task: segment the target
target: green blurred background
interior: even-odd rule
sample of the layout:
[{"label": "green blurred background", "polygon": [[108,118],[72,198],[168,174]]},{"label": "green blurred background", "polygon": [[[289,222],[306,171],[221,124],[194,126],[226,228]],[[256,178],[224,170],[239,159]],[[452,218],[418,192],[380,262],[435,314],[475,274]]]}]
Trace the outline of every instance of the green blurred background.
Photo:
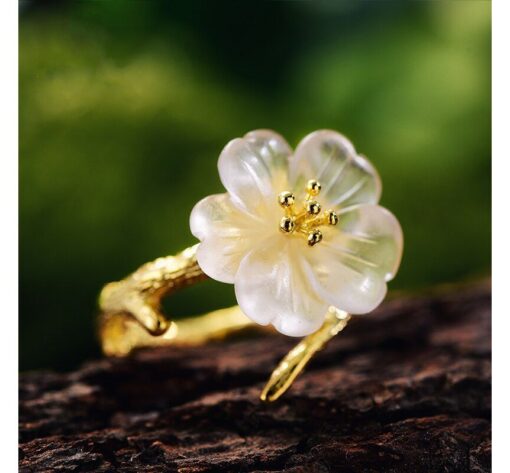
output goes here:
[{"label": "green blurred background", "polygon": [[[320,128],[335,128],[350,137],[359,151],[368,156],[380,171],[384,184],[382,203],[400,217],[406,241],[403,263],[391,289],[415,290],[438,283],[483,277],[490,273],[490,13],[490,1],[432,1],[428,2],[362,1],[184,2],[186,1],[21,1],[20,8],[20,370],[40,368],[67,369],[99,353],[94,328],[97,294],[104,282],[119,279],[144,262],[161,255],[172,254],[195,242],[188,229],[188,217],[193,204],[205,195],[222,191],[215,166],[222,147],[232,138],[261,127],[276,129],[294,145],[307,133]],[[173,314],[182,315],[234,304],[233,287],[210,281],[174,297]]]}]

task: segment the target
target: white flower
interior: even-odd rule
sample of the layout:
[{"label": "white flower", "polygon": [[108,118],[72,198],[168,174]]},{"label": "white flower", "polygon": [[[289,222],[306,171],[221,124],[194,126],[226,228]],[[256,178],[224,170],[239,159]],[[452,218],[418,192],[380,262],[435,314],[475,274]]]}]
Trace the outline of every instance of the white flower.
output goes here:
[{"label": "white flower", "polygon": [[291,336],[303,336],[314,332],[320,327],[330,305],[355,315],[370,312],[380,304],[387,291],[387,282],[393,278],[399,266],[403,245],[402,231],[396,218],[387,210],[377,205],[381,192],[381,183],[376,171],[367,159],[358,155],[350,142],[336,131],[322,130],[311,133],[300,142],[294,154],[284,139],[273,131],[257,130],[229,142],[220,155],[218,165],[220,178],[228,193],[209,196],[197,203],[190,216],[191,232],[201,241],[197,251],[198,262],[203,271],[213,279],[234,284],[237,300],[243,312],[255,322],[263,325],[272,324],[279,332]]}]

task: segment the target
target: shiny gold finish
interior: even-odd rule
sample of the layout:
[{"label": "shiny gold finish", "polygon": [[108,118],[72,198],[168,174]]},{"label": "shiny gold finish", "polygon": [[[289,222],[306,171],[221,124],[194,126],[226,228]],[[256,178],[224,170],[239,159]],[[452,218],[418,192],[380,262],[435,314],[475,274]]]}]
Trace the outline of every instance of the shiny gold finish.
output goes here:
[{"label": "shiny gold finish", "polygon": [[320,193],[321,189],[321,185],[318,180],[312,179],[308,181],[307,186],[307,193],[311,196],[316,196]]},{"label": "shiny gold finish", "polygon": [[332,210],[328,210],[326,213],[326,215],[327,221],[329,225],[337,225],[339,220],[338,216],[336,212]]},{"label": "shiny gold finish", "polygon": [[322,241],[323,235],[319,227],[325,225],[336,225],[339,219],[338,215],[332,209],[322,213],[321,203],[312,198],[318,196],[321,190],[321,185],[319,181],[315,179],[310,179],[306,186],[306,193],[302,208],[296,210],[295,201],[295,196],[291,192],[285,191],[278,195],[278,200],[279,204],[285,211],[285,217],[282,218],[279,225],[282,232],[288,234],[300,234],[305,236],[310,247],[314,246]]},{"label": "shiny gold finish", "polygon": [[321,231],[317,229],[309,233],[307,240],[308,240],[308,244],[309,246],[313,246],[322,241],[323,236]]},{"label": "shiny gold finish", "polygon": [[261,400],[270,402],[277,399],[286,392],[300,373],[316,352],[320,350],[336,335],[345,328],[351,317],[348,313],[334,308],[330,308],[323,326],[316,332],[306,337],[284,357],[272,374],[268,382],[265,386],[260,396]]},{"label": "shiny gold finish", "polygon": [[280,222],[280,230],[284,232],[285,233],[292,233],[295,229],[295,220],[290,217],[283,217]]},{"label": "shiny gold finish", "polygon": [[295,196],[290,192],[286,191],[279,194],[278,198],[280,206],[284,207],[291,207],[295,202]]},{"label": "shiny gold finish", "polygon": [[168,320],[161,312],[161,299],[179,289],[206,278],[196,260],[197,244],[174,256],[159,258],[142,266],[136,271],[121,281],[108,284],[102,290],[99,297],[100,314],[99,331],[103,352],[109,356],[125,356],[132,350],[140,347],[173,344],[199,344],[211,339],[220,338],[251,324],[238,307],[215,311],[195,318],[182,320],[177,324]]},{"label": "shiny gold finish", "polygon": [[[99,322],[99,335],[103,352],[108,356],[127,356],[135,348],[171,345],[200,345],[214,339],[224,338],[233,333],[252,325],[249,319],[243,314],[238,306],[214,311],[197,317],[180,320],[176,323],[167,319],[161,312],[161,299],[184,287],[195,283],[207,277],[200,268],[196,259],[197,244],[176,255],[160,258],[144,265],[123,280],[107,284],[100,293],[99,300],[100,311]],[[328,340],[345,327],[350,315],[335,309],[330,309],[323,327],[313,334],[302,340],[284,359],[273,373],[261,396],[262,400],[273,401],[286,391],[316,351],[322,348]]]},{"label": "shiny gold finish", "polygon": [[309,215],[317,215],[321,212],[321,208],[320,204],[316,201],[310,200],[312,201],[308,201],[306,205],[306,210]]}]

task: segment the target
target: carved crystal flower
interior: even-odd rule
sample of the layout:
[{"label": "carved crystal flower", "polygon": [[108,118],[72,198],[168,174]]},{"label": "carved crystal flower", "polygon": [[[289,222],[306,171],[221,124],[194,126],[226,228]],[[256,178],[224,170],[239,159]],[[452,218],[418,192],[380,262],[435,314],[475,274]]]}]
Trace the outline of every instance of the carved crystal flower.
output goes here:
[{"label": "carved crystal flower", "polygon": [[393,278],[399,266],[403,247],[402,231],[396,218],[387,210],[377,205],[381,194],[381,182],[375,169],[367,159],[357,154],[352,144],[342,134],[327,130],[312,132],[301,141],[294,153],[284,139],[272,130],[257,130],[229,142],[220,155],[218,165],[220,178],[228,193],[208,196],[196,204],[190,216],[191,231],[200,241],[197,253],[198,262],[203,271],[213,279],[234,284],[237,300],[243,312],[255,322],[263,325],[272,324],[279,332],[291,336],[304,336],[314,332],[322,325],[328,308],[332,306],[353,314],[369,313],[380,304],[387,292],[387,282]]}]

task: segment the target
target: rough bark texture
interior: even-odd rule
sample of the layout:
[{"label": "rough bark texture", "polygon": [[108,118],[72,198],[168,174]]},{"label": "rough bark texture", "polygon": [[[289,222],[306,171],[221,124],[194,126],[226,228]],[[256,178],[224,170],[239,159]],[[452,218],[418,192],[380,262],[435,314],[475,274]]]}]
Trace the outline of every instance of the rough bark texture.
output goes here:
[{"label": "rough bark texture", "polygon": [[72,373],[37,372],[20,375],[20,470],[26,471],[206,472],[210,471],[367,472],[490,472],[491,357],[490,336],[490,285],[485,283],[449,289],[438,294],[391,300],[370,317],[358,317],[311,362],[307,370],[280,401],[267,405],[258,400],[259,393],[272,368],[296,341],[279,335],[260,335],[254,338],[223,342],[199,348],[169,348],[140,351],[128,359],[104,359],[88,363]]}]

